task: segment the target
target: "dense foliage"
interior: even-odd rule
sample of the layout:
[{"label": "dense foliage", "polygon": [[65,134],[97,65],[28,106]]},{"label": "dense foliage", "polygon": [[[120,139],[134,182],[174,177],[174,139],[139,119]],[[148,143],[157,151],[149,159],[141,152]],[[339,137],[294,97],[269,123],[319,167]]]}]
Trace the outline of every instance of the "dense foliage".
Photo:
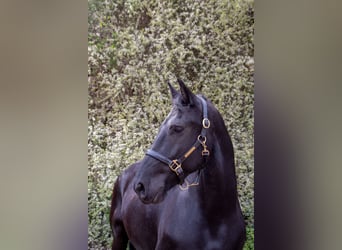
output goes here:
[{"label": "dense foliage", "polygon": [[199,1],[178,0],[168,1],[146,0],[88,0],[89,9],[88,18],[88,86],[89,90],[88,145],[88,204],[89,228],[88,249],[108,249],[112,240],[108,219],[112,188],[117,176],[132,163],[140,159],[153,140],[161,123],[172,107],[166,82],[171,81],[176,87],[176,77],[182,78],[194,93],[202,93],[214,103],[223,116],[234,145],[239,197],[247,225],[248,237],[245,249],[253,249],[254,191],[254,144],[253,131],[254,115],[253,111],[254,95],[253,74],[254,70],[253,51],[253,2],[246,0],[217,0]]}]

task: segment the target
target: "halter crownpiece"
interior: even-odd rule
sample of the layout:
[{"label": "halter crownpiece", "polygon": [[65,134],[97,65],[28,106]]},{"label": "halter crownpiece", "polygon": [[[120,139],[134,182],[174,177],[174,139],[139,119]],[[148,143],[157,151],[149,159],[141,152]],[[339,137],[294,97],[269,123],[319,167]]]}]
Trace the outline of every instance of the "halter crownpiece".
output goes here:
[{"label": "halter crownpiece", "polygon": [[185,175],[183,170],[181,166],[184,161],[200,146],[204,147],[203,148],[202,152],[202,156],[205,157],[209,156],[210,153],[206,145],[206,134],[207,130],[210,126],[210,121],[208,118],[208,114],[207,103],[202,97],[198,96],[201,101],[203,113],[202,128],[200,135],[197,138],[195,142],[191,148],[182,156],[178,159],[176,159],[172,160],[151,149],[147,149],[146,155],[147,155],[155,159],[160,161],[165,164],[168,165],[171,170],[172,171],[177,175],[180,180],[181,185],[184,181]]}]

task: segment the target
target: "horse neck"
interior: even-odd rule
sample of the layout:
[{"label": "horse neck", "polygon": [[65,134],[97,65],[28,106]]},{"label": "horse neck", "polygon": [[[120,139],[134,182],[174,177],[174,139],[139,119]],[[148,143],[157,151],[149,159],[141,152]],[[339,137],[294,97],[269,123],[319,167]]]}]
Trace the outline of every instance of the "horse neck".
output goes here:
[{"label": "horse neck", "polygon": [[237,193],[235,169],[233,147],[225,126],[221,118],[218,122],[216,131],[213,138],[208,138],[208,140],[214,140],[211,154],[207,164],[202,173],[201,179],[202,183],[200,192],[205,202],[205,207],[209,210],[214,210],[213,212],[219,213],[221,211],[225,213],[228,210],[233,210],[237,209],[238,202]]}]

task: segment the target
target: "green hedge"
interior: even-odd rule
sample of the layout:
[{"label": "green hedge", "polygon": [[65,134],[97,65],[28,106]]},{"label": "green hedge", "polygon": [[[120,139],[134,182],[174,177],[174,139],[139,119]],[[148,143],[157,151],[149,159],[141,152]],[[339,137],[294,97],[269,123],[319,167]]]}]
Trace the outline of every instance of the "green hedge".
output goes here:
[{"label": "green hedge", "polygon": [[248,229],[248,241],[244,249],[253,249],[254,215],[254,140],[253,136],[254,122],[254,114],[253,110],[254,96],[253,74],[254,70],[253,51],[253,30],[254,22],[252,1],[243,0],[235,1],[189,1],[121,0],[113,2],[109,1],[89,0],[88,27],[88,87],[89,91],[88,148],[88,192],[89,228],[88,249],[108,249],[112,240],[108,219],[111,195],[113,184],[121,171],[137,160],[141,159],[154,138],[160,125],[170,110],[171,105],[167,81],[176,83],[176,77],[180,78],[196,93],[202,93],[211,100],[222,114],[233,142],[236,156],[236,169],[238,177],[238,192]]}]

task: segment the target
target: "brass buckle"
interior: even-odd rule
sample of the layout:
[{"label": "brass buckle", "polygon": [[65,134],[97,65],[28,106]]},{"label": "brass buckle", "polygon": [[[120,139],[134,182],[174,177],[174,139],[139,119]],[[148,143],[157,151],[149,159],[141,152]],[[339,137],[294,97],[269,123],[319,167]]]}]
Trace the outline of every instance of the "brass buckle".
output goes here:
[{"label": "brass buckle", "polygon": [[202,121],[202,126],[207,129],[208,128],[210,127],[210,122],[208,118],[204,118]]},{"label": "brass buckle", "polygon": [[180,164],[176,158],[175,160],[171,160],[173,161],[169,164],[170,169],[178,175],[181,174],[182,170],[181,166],[181,162]]}]

